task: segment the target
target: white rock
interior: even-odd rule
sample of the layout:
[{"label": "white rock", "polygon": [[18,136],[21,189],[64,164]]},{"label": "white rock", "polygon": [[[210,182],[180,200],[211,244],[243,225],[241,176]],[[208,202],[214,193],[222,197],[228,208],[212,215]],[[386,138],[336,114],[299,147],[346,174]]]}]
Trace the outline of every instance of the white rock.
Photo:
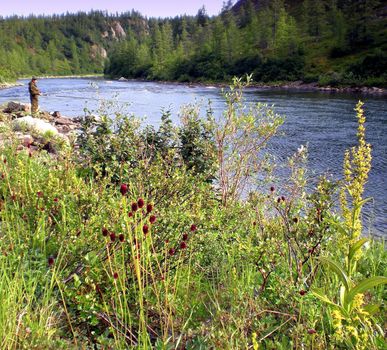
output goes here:
[{"label": "white rock", "polygon": [[30,131],[31,130],[35,131],[40,134],[44,134],[48,132],[50,132],[54,135],[58,135],[58,130],[53,126],[49,123],[40,119],[36,118],[34,118],[31,116],[24,116],[26,117],[19,118],[14,120],[13,123],[14,128],[16,131],[21,130],[26,131],[26,130]]}]

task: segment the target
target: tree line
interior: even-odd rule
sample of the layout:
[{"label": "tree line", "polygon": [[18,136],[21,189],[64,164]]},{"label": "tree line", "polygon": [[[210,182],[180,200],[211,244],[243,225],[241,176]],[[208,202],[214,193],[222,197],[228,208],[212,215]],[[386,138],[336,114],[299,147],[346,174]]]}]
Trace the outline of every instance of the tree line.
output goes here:
[{"label": "tree line", "polygon": [[[231,1],[225,2],[219,16],[208,16],[203,6],[195,16],[179,16],[172,18],[147,18],[135,11],[119,14],[109,14],[101,11],[45,17],[9,18],[0,20],[0,42],[4,48],[0,54],[0,75],[25,74],[32,73],[69,74],[104,72],[107,76],[164,80],[190,81],[228,81],[232,76],[252,73],[256,81],[266,82],[299,80],[333,85],[338,84],[386,85],[386,75],[387,49],[386,10],[380,0],[329,0],[317,1],[309,0],[241,0],[235,4]],[[113,32],[116,22],[121,26],[126,35],[119,37]],[[102,57],[103,50],[107,51],[108,58]]]}]

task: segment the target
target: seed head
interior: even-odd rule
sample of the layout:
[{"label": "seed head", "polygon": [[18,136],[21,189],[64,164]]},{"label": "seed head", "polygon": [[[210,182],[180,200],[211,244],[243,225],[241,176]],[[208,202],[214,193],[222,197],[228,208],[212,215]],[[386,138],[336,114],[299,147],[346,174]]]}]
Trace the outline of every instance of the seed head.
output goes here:
[{"label": "seed head", "polygon": [[121,184],[120,189],[120,193],[121,191],[122,196],[125,196],[128,191],[128,187],[127,184],[123,184],[125,183]]},{"label": "seed head", "polygon": [[182,241],[180,244],[180,248],[182,249],[186,249],[187,247],[187,245],[185,241]]},{"label": "seed head", "polygon": [[144,204],[145,204],[143,199],[141,198],[139,198],[137,204],[138,204],[138,208],[141,208],[139,209],[143,208]]},{"label": "seed head", "polygon": [[168,253],[169,253],[170,256],[173,256],[175,253],[175,249],[174,248],[170,248]]},{"label": "seed head", "polygon": [[300,290],[299,293],[302,297],[303,296],[307,293],[305,290]]},{"label": "seed head", "polygon": [[107,228],[103,227],[102,230],[102,235],[106,237],[107,237],[109,233]]},{"label": "seed head", "polygon": [[124,242],[125,239],[124,234],[120,233],[122,234],[119,234],[119,240],[120,242]]},{"label": "seed head", "polygon": [[286,200],[285,196],[281,196],[281,200],[284,201]]},{"label": "seed head", "polygon": [[192,232],[195,232],[197,230],[197,226],[194,224],[192,224],[190,228],[191,233]]},{"label": "seed head", "polygon": [[189,234],[185,233],[183,235],[183,241],[189,240],[188,239],[188,235]]},{"label": "seed head", "polygon": [[309,329],[308,332],[308,334],[316,334],[317,333],[315,329]]},{"label": "seed head", "polygon": [[147,213],[148,213],[152,212],[153,208],[153,205],[151,204],[147,204],[146,211],[147,209]]},{"label": "seed head", "polygon": [[138,204],[135,202],[134,201],[131,205],[132,212],[134,212],[138,210]]},{"label": "seed head", "polygon": [[293,220],[294,223],[298,223],[299,219],[296,217],[294,217]]},{"label": "seed head", "polygon": [[57,203],[59,200],[56,196],[53,200],[53,201]]},{"label": "seed head", "polygon": [[116,271],[113,275],[114,280],[115,279],[118,279],[119,276],[117,272]]},{"label": "seed head", "polygon": [[116,234],[113,232],[110,233],[110,238],[112,242],[114,242],[116,238]]},{"label": "seed head", "polygon": [[38,191],[37,194],[38,198],[44,197],[43,196],[43,192],[42,191]]},{"label": "seed head", "polygon": [[271,192],[274,192],[275,191],[275,187],[273,186],[271,186],[270,189]]},{"label": "seed head", "polygon": [[129,212],[128,215],[128,217],[133,217],[133,213],[131,212]]},{"label": "seed head", "polygon": [[51,266],[53,265],[55,260],[53,256],[50,256],[48,259],[48,265]]},{"label": "seed head", "polygon": [[156,222],[156,216],[155,215],[151,215],[149,219],[150,223],[153,224]]},{"label": "seed head", "polygon": [[145,235],[149,232],[149,228],[148,225],[144,225],[143,228],[143,232]]}]

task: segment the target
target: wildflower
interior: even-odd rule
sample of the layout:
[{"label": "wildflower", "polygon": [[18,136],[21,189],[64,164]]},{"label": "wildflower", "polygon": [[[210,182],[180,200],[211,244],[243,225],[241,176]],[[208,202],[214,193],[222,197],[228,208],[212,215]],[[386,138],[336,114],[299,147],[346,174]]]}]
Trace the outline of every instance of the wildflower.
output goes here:
[{"label": "wildflower", "polygon": [[188,239],[188,235],[189,234],[185,233],[183,235],[183,241],[186,241]]},{"label": "wildflower", "polygon": [[125,196],[128,191],[128,187],[127,184],[121,184],[120,191],[123,196]]},{"label": "wildflower", "polygon": [[138,210],[138,204],[135,202],[134,201],[131,205],[132,212],[134,212]]},{"label": "wildflower", "polygon": [[30,151],[28,155],[30,159],[31,157],[32,159],[32,152]]},{"label": "wildflower", "polygon": [[112,242],[114,242],[116,238],[116,234],[113,232],[110,233],[110,238]]},{"label": "wildflower", "polygon": [[48,259],[48,265],[51,266],[53,265],[55,260],[53,256],[50,256]]},{"label": "wildflower", "polygon": [[107,237],[109,233],[107,228],[103,227],[102,230],[102,235],[106,237],[106,235]]},{"label": "wildflower", "polygon": [[285,196],[281,196],[281,200],[284,201],[285,201],[286,197],[285,199]]},{"label": "wildflower", "polygon": [[37,194],[38,198],[44,197],[43,196],[43,192],[42,191],[38,191]]},{"label": "wildflower", "polygon": [[113,277],[114,279],[118,279],[119,276],[117,272],[114,272]]},{"label": "wildflower", "polygon": [[120,233],[122,234],[119,234],[119,238],[120,242],[124,242],[125,239],[124,234]]},{"label": "wildflower", "polygon": [[180,248],[182,249],[186,249],[187,247],[187,245],[185,241],[182,241],[180,244]]},{"label": "wildflower", "polygon": [[256,226],[257,224],[255,220],[253,223],[253,226]]},{"label": "wildflower", "polygon": [[144,225],[143,228],[143,233],[146,235],[149,231],[149,227],[146,225]]},{"label": "wildflower", "polygon": [[275,187],[273,186],[271,186],[270,189],[271,192],[274,192],[275,191]]},{"label": "wildflower", "polygon": [[4,163],[5,165],[7,163],[7,159],[5,157],[3,161]]},{"label": "wildflower", "polygon": [[143,199],[141,198],[139,198],[137,203],[139,208],[143,208],[144,204],[145,204]]},{"label": "wildflower", "polygon": [[195,232],[197,230],[197,226],[194,224],[192,224],[190,228],[191,232]]},{"label": "wildflower", "polygon": [[53,201],[57,203],[59,200],[56,196],[53,200]]},{"label": "wildflower", "polygon": [[297,224],[299,220],[298,219],[296,216],[294,219],[293,217],[293,221],[296,225]]},{"label": "wildflower", "polygon": [[153,209],[153,205],[151,204],[147,204],[146,210],[148,214],[149,213],[152,212]]},{"label": "wildflower", "polygon": [[2,172],[1,178],[4,179],[5,178],[5,174],[3,173]]},{"label": "wildflower", "polygon": [[305,290],[300,290],[299,293],[302,297],[303,296],[307,293]]},{"label": "wildflower", "polygon": [[173,256],[175,253],[175,249],[174,248],[170,248],[168,253],[169,253],[170,256]]},{"label": "wildflower", "polygon": [[133,213],[131,212],[129,212],[128,215],[128,217],[133,217]]},{"label": "wildflower", "polygon": [[317,333],[315,329],[309,329],[308,332],[308,334],[316,334]]},{"label": "wildflower", "polygon": [[149,219],[150,223],[153,224],[154,224],[156,220],[156,216],[155,215],[151,215]]},{"label": "wildflower", "polygon": [[277,203],[280,203],[281,202],[281,198],[279,196],[277,199]]}]

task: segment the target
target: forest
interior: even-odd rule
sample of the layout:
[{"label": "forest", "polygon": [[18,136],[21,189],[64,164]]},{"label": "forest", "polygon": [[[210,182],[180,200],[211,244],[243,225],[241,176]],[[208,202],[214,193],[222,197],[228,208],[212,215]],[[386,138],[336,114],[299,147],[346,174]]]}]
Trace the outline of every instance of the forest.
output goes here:
[{"label": "forest", "polygon": [[197,16],[177,16],[173,18],[147,18],[134,10],[120,14],[111,14],[100,11],[49,16],[10,17],[0,19],[0,42],[3,49],[0,53],[0,81],[33,74],[46,75],[61,75],[103,73],[109,77],[119,77],[188,82],[230,82],[232,77],[252,73],[255,81],[265,83],[297,81],[335,86],[344,85],[385,86],[387,79],[387,12],[382,0],[326,0],[322,1],[302,0],[241,0],[235,3],[231,1],[225,2],[218,16],[208,16],[204,7],[198,10]]}]

